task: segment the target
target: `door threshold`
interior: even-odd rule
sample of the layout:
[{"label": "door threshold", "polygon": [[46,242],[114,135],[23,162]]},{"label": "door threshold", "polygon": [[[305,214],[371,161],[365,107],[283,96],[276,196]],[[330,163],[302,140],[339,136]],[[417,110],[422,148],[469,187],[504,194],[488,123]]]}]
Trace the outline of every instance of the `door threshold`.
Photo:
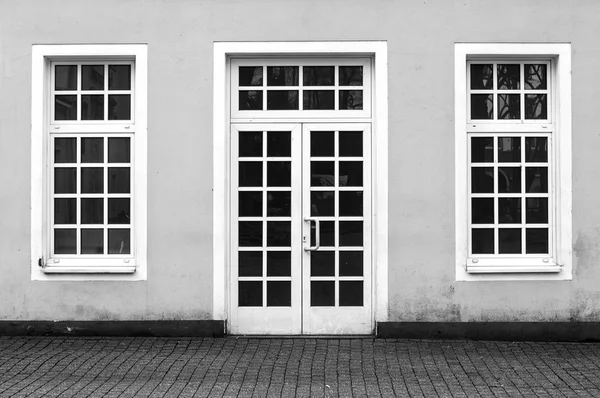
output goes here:
[{"label": "door threshold", "polygon": [[236,339],[244,338],[245,339],[374,339],[377,337],[371,334],[365,335],[262,335],[252,334],[250,335],[226,335],[225,338]]}]

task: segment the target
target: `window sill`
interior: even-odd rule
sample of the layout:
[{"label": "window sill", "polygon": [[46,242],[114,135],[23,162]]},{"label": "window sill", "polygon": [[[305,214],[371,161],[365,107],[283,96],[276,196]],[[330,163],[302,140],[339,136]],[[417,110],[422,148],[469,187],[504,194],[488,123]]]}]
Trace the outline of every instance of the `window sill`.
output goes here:
[{"label": "window sill", "polygon": [[115,266],[111,267],[107,266],[102,267],[100,266],[89,267],[79,266],[48,266],[41,269],[44,274],[132,274],[136,272],[136,266]]},{"label": "window sill", "polygon": [[507,273],[558,273],[562,271],[563,267],[557,265],[541,266],[473,266],[467,265],[466,271],[471,274],[484,274]]}]

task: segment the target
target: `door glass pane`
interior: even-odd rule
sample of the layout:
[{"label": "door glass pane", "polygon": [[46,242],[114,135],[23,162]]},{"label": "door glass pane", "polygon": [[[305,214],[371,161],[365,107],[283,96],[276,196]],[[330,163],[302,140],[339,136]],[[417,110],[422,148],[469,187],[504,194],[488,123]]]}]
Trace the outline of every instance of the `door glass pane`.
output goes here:
[{"label": "door glass pane", "polygon": [[267,307],[287,307],[291,306],[291,281],[267,281]]},{"label": "door glass pane", "polygon": [[291,226],[289,221],[267,221],[267,246],[272,247],[287,247],[291,246]]},{"label": "door glass pane", "polygon": [[279,161],[275,162],[271,161],[272,162],[267,162],[267,186],[272,187],[289,187],[291,184],[291,161]]},{"label": "door glass pane", "polygon": [[81,229],[81,254],[103,254],[103,229]]},{"label": "door glass pane", "polygon": [[472,229],[472,254],[494,254],[494,229],[488,228],[484,229]]},{"label": "door glass pane", "polygon": [[307,110],[320,109],[326,110],[327,109],[332,110],[335,106],[334,94],[336,93],[332,90],[304,90],[303,95],[303,109]]},{"label": "door glass pane", "polygon": [[108,198],[108,224],[131,224],[130,215],[130,198]]},{"label": "door glass pane", "polygon": [[77,90],[77,65],[55,65],[55,91],[66,90]]},{"label": "door glass pane", "polygon": [[284,277],[291,276],[291,252],[287,251],[267,251],[267,276],[271,277],[280,276]]},{"label": "door glass pane", "polygon": [[54,193],[76,193],[76,168],[55,168],[54,172],[55,176],[54,187]]},{"label": "door glass pane", "polygon": [[131,94],[108,94],[108,120],[131,120]]},{"label": "door glass pane", "polygon": [[239,86],[262,86],[263,82],[263,67],[261,66],[255,67],[257,66],[248,66],[246,67],[239,67]]},{"label": "door glass pane", "polygon": [[275,66],[273,67],[267,67],[267,86],[299,86],[299,66]]},{"label": "door glass pane", "polygon": [[239,90],[239,110],[263,110],[263,91],[249,90],[251,91],[245,90]]},{"label": "door glass pane", "polygon": [[108,140],[108,163],[130,163],[130,138],[117,138],[110,137]]},{"label": "door glass pane", "polygon": [[287,157],[291,156],[291,132],[267,132],[267,157]]},{"label": "door glass pane", "polygon": [[55,198],[54,201],[54,224],[76,224],[76,216],[77,206],[75,198]]},{"label": "door glass pane", "polygon": [[55,120],[77,120],[77,95],[55,95]]},{"label": "door glass pane", "polygon": [[130,254],[130,231],[127,227],[126,229],[108,229],[108,254]]},{"label": "door glass pane", "polygon": [[522,250],[521,239],[521,228],[502,228],[498,230],[499,234],[499,254],[520,254]]},{"label": "door glass pane", "polygon": [[272,217],[289,217],[291,214],[291,191],[267,191],[267,216]]},{"label": "door glass pane", "polygon": [[362,86],[363,82],[363,66],[339,66],[339,86]]},{"label": "door glass pane", "polygon": [[339,191],[339,216],[343,217],[348,216],[363,216],[363,191]]},{"label": "door glass pane", "polygon": [[54,229],[54,254],[76,254],[76,229]]},{"label": "door glass pane", "polygon": [[104,120],[104,95],[81,95],[81,120]]},{"label": "door glass pane", "polygon": [[239,276],[243,277],[262,276],[262,252],[246,252],[242,251],[238,253],[238,270]]},{"label": "door glass pane", "polygon": [[363,246],[363,221],[339,221],[339,246]]},{"label": "door glass pane", "polygon": [[339,251],[339,276],[363,276],[363,251]]},{"label": "door glass pane", "polygon": [[104,159],[104,142],[103,138],[81,138],[81,163],[103,163]]},{"label": "door glass pane", "polygon": [[311,131],[311,157],[334,157],[334,131]]},{"label": "door glass pane", "polygon": [[258,221],[239,221],[239,246],[246,247],[262,247],[262,222]]},{"label": "door glass pane", "polygon": [[310,253],[311,261],[311,276],[335,276],[335,252],[329,251],[314,251]]},{"label": "door glass pane", "polygon": [[[330,247],[335,245],[335,221],[320,221],[320,246],[325,247]],[[316,243],[315,236],[315,232],[316,228],[314,223],[311,223],[311,246],[314,246]]]},{"label": "door glass pane", "polygon": [[344,110],[363,110],[363,90],[339,90],[339,109]]},{"label": "door glass pane", "polygon": [[363,281],[339,281],[339,306],[363,306],[363,298],[364,292],[363,285]]},{"label": "door glass pane", "polygon": [[296,90],[279,90],[275,91],[269,90],[267,93],[267,110],[299,110],[298,93],[300,93]]},{"label": "door glass pane", "polygon": [[315,307],[318,306],[335,306],[335,281],[311,281],[311,291],[310,295],[311,299],[311,306]]},{"label": "door glass pane", "polygon": [[361,157],[363,154],[363,140],[362,131],[339,131],[339,156],[343,157],[352,156]]},{"label": "door glass pane", "polygon": [[548,228],[526,228],[526,254],[548,254]]},{"label": "door glass pane", "polygon": [[239,162],[239,187],[258,187],[262,186],[262,162]]},{"label": "door glass pane", "polygon": [[363,187],[363,161],[339,161],[339,186],[352,186]]},{"label": "door glass pane", "polygon": [[335,195],[335,191],[312,191],[311,194],[311,216],[334,216]]},{"label": "door glass pane", "polygon": [[256,132],[239,132],[239,157],[262,157],[263,149],[263,145],[262,138],[263,134],[260,130]]},{"label": "door glass pane", "polygon": [[104,199],[100,198],[81,198],[81,224],[104,224],[103,214],[104,206],[103,207]]},{"label": "door glass pane", "polygon": [[334,186],[334,162],[316,161],[311,161],[311,186]]},{"label": "door glass pane", "polygon": [[76,163],[76,147],[77,145],[76,138],[57,138],[54,140],[55,148],[55,163]]},{"label": "door glass pane", "polygon": [[238,212],[240,217],[258,217],[262,216],[262,199],[263,193],[260,191],[256,192],[239,192],[239,203]]},{"label": "door glass pane", "polygon": [[81,90],[104,90],[104,65],[82,65],[81,69],[82,73],[82,83]]},{"label": "door glass pane", "polygon": [[521,162],[521,141],[520,137],[498,137],[498,162]]},{"label": "door glass pane", "polygon": [[130,167],[108,167],[108,193],[130,193]]},{"label": "door glass pane", "polygon": [[256,307],[262,307],[262,281],[238,281],[238,306],[243,307],[253,306]]},{"label": "door glass pane", "polygon": [[103,168],[89,167],[81,168],[81,193],[103,193],[104,188],[103,183]]},{"label": "door glass pane", "polygon": [[109,75],[109,90],[131,90],[131,65],[108,65]]},{"label": "door glass pane", "polygon": [[334,66],[303,66],[303,86],[334,86]]}]

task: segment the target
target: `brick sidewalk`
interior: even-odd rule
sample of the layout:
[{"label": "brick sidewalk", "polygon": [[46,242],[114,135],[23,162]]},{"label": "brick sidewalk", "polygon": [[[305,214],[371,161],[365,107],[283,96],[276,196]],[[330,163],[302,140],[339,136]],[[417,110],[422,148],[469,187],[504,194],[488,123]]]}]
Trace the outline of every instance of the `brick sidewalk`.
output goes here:
[{"label": "brick sidewalk", "polygon": [[522,343],[428,340],[340,339],[154,338],[0,337],[0,397],[47,396],[108,397],[185,397],[344,396],[442,396],[463,397],[600,396],[600,344],[558,343]]}]

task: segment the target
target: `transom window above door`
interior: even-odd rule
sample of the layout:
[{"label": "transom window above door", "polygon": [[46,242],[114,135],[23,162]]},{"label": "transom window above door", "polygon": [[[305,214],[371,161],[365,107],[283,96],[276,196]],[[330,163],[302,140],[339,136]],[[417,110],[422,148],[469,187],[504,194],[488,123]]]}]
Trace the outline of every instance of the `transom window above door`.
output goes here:
[{"label": "transom window above door", "polygon": [[371,97],[370,87],[371,73],[370,60],[362,58],[327,59],[248,60],[241,59],[232,61],[232,86],[231,109],[232,117],[241,119],[261,117],[265,118],[324,117],[346,117],[351,118],[370,117]]}]

